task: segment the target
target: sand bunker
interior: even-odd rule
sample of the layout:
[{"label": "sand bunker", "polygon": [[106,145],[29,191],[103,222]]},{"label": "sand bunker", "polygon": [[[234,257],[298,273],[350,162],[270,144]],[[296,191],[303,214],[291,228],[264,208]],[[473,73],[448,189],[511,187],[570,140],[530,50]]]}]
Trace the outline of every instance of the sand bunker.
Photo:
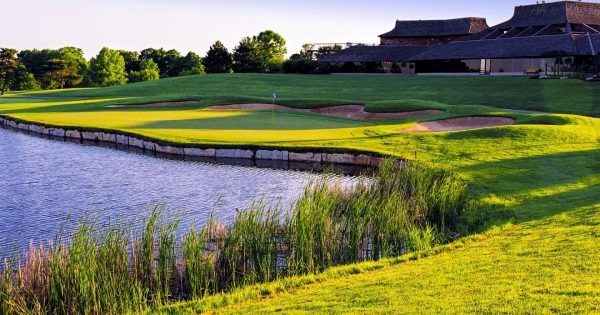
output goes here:
[{"label": "sand bunker", "polygon": [[349,105],[335,106],[311,109],[301,109],[278,105],[255,103],[253,104],[243,104],[219,106],[213,106],[206,108],[209,110],[286,110],[308,112],[337,117],[353,119],[394,119],[432,115],[443,113],[439,110],[425,110],[409,112],[383,113],[378,113],[366,112],[363,105]]},{"label": "sand bunker", "polygon": [[126,105],[113,105],[105,106],[108,108],[144,108],[161,107],[178,106],[193,105],[197,105],[200,103],[197,101],[179,101],[177,102],[166,102],[150,103],[146,104]]},{"label": "sand bunker", "polygon": [[453,118],[435,121],[422,122],[410,128],[400,131],[407,133],[441,132],[470,130],[491,127],[510,125],[516,121],[511,118],[495,116],[475,116],[473,117],[465,117]]}]

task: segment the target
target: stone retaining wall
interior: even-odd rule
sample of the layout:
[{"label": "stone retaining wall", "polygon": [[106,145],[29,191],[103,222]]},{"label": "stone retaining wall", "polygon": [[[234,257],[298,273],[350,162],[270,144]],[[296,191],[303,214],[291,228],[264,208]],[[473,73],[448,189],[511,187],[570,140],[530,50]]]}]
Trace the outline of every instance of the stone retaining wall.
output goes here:
[{"label": "stone retaining wall", "polygon": [[140,139],[130,136],[119,134],[103,132],[80,131],[70,128],[52,128],[39,125],[17,122],[6,118],[0,117],[0,126],[21,130],[56,138],[60,138],[110,143],[141,149],[152,152],[182,156],[199,157],[226,158],[283,161],[314,163],[351,165],[377,167],[381,162],[383,158],[362,154],[347,154],[319,152],[295,152],[282,150],[248,149],[222,149],[179,147],[168,145],[162,145],[149,141]]}]

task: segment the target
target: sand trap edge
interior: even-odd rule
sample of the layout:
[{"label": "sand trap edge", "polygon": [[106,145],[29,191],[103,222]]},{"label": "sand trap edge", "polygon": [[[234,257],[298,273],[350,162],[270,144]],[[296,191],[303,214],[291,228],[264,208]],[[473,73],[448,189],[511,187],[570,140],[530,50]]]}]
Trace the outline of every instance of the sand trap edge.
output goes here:
[{"label": "sand trap edge", "polygon": [[501,116],[466,116],[464,117],[458,117],[432,121],[421,122],[407,129],[399,130],[402,133],[426,133],[441,132],[462,131],[504,126],[512,125],[517,121],[513,118]]},{"label": "sand trap edge", "polygon": [[342,118],[353,119],[397,119],[435,115],[443,113],[444,111],[432,109],[407,112],[398,112],[378,113],[365,111],[365,107],[362,105],[344,105],[332,106],[309,109],[297,108],[286,106],[273,104],[259,103],[248,103],[246,104],[220,105],[216,106],[210,106],[204,109],[207,110],[281,110],[306,112]]}]

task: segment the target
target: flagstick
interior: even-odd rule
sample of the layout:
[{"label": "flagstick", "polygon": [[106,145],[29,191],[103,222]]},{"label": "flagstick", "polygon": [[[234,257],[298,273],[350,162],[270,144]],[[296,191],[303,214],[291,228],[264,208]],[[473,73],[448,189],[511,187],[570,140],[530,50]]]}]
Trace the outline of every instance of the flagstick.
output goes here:
[{"label": "flagstick", "polygon": [[272,104],[273,105],[272,110],[272,122],[274,125],[274,121],[275,107],[276,95],[277,94],[273,93],[273,97]]}]

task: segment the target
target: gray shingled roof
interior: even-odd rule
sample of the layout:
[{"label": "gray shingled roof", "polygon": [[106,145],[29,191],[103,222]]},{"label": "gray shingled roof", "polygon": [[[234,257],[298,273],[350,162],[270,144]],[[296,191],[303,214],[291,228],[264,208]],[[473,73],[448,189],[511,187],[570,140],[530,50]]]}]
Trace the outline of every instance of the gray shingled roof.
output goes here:
[{"label": "gray shingled roof", "polygon": [[492,40],[480,40],[458,41],[440,45],[432,46],[427,50],[420,54],[414,56],[413,60],[435,60],[458,59],[510,58],[525,57],[552,57],[561,55],[565,56],[578,54],[577,50],[571,35],[549,35],[547,36],[522,37]]},{"label": "gray shingled roof", "polygon": [[425,37],[448,36],[466,35],[479,32],[488,28],[486,19],[482,18],[465,18],[446,20],[429,20],[407,21],[397,21],[394,29],[391,31],[379,36],[384,38],[395,37]]},{"label": "gray shingled roof", "polygon": [[540,25],[559,24],[565,24],[569,23],[580,24],[600,25],[600,3],[581,2],[569,1],[558,2],[520,6],[515,8],[514,16],[508,21],[492,27],[493,29],[503,28],[524,27]]},{"label": "gray shingled roof", "polygon": [[[323,62],[335,62],[402,61],[502,58],[551,57],[580,55],[585,56],[600,55],[600,34],[585,35],[580,32],[589,28],[584,27],[576,34],[569,32],[567,27],[558,28],[554,26],[569,23],[576,26],[583,24],[595,26],[600,25],[600,3],[562,1],[558,2],[516,7],[513,19],[499,25],[450,43],[427,46],[389,46],[369,47],[365,46],[348,49],[327,57]],[[389,33],[398,36],[408,36],[418,34],[428,34],[428,36],[440,36],[462,32],[471,19],[447,20],[448,29],[444,30],[445,21],[418,21],[398,22],[395,30]],[[414,23],[416,29],[409,28]],[[553,30],[548,32],[543,30]]]},{"label": "gray shingled roof", "polygon": [[596,55],[600,55],[600,34],[594,34],[592,35],[586,35],[580,36],[575,40],[575,44],[580,55],[589,55],[587,56]]},{"label": "gray shingled roof", "polygon": [[319,60],[322,62],[378,62],[382,61],[395,62],[401,62],[410,60],[414,56],[429,48],[426,46],[398,46],[394,45],[390,46],[383,45],[385,46],[355,46],[324,57]]}]

